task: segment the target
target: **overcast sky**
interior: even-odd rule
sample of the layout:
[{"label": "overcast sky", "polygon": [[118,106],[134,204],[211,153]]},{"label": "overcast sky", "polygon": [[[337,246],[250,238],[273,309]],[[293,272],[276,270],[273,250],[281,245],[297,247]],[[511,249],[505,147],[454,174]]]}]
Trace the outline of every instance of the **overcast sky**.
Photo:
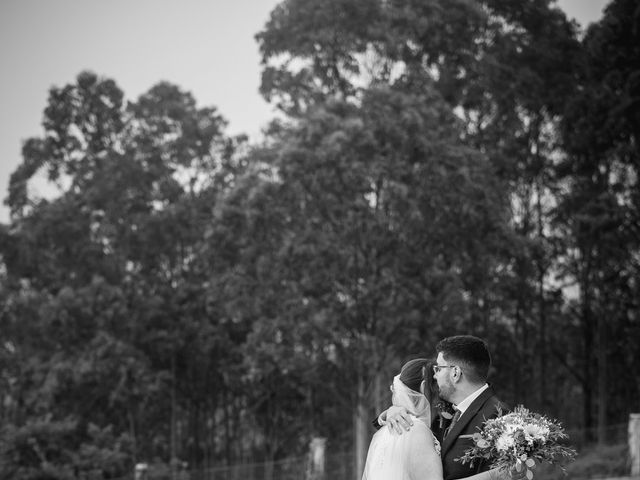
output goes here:
[{"label": "overcast sky", "polygon": [[[20,150],[24,139],[42,134],[40,123],[50,87],[72,83],[79,72],[88,70],[115,80],[127,98],[133,100],[161,80],[166,80],[193,94],[200,106],[215,106],[229,122],[229,134],[245,132],[254,137],[274,114],[258,93],[260,77],[259,55],[254,35],[261,30],[277,0],[110,0],[0,0],[0,199],[5,199],[10,175],[21,161]],[[599,19],[606,0],[559,0],[559,5],[582,25]],[[8,208],[0,205],[0,222],[8,223]]]}]

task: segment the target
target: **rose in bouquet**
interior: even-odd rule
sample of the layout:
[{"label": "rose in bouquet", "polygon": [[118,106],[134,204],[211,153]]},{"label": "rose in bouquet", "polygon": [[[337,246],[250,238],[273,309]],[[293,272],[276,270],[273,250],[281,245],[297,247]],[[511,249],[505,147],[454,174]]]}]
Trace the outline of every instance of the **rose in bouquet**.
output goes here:
[{"label": "rose in bouquet", "polygon": [[463,456],[458,459],[462,464],[469,462],[472,466],[475,460],[485,460],[494,468],[507,473],[515,471],[520,473],[524,472],[528,480],[533,478],[533,469],[537,462],[557,463],[561,459],[573,459],[576,454],[575,450],[562,444],[568,437],[559,423],[539,414],[531,412],[522,406],[518,406],[511,412],[486,421],[480,431],[473,435],[474,446],[467,450]]}]

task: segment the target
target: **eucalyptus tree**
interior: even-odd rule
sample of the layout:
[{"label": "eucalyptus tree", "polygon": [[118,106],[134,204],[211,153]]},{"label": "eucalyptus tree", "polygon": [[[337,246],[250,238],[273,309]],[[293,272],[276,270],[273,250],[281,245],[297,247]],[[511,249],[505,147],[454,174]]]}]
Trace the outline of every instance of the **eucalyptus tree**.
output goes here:
[{"label": "eucalyptus tree", "polygon": [[[506,197],[485,156],[459,143],[460,125],[434,88],[419,95],[386,86],[363,91],[359,103],[332,99],[308,109],[297,121],[276,127],[268,144],[254,155],[262,167],[253,176],[248,204],[240,209],[232,205],[227,214],[240,215],[241,236],[247,243],[235,250],[241,259],[235,288],[243,288],[244,312],[254,317],[247,352],[251,375],[263,389],[255,393],[266,401],[275,400],[284,388],[307,400],[306,405],[293,402],[286,407],[302,415],[307,425],[283,421],[294,431],[285,437],[289,449],[297,448],[295,442],[315,434],[329,434],[340,444],[348,444],[349,435],[354,435],[359,468],[365,452],[366,430],[383,382],[391,378],[399,360],[412,353],[430,354],[429,348],[441,334],[466,329],[471,319],[469,297],[497,277],[496,269],[507,237]],[[353,423],[353,430],[334,426]]]},{"label": "eucalyptus tree", "polygon": [[[560,145],[556,125],[574,81],[574,60],[578,46],[576,29],[550,0],[538,0],[516,5],[505,0],[453,2],[439,0],[370,2],[355,0],[331,0],[326,2],[286,1],[276,7],[263,31],[257,35],[263,59],[262,94],[294,118],[330,97],[358,102],[369,86],[388,85],[405,92],[419,94],[435,87],[450,109],[464,122],[459,142],[476,148],[488,156],[512,201],[511,228],[517,233],[504,248],[510,252],[502,268],[508,281],[496,281],[489,290],[475,291],[473,312],[477,325],[486,325],[499,318],[500,327],[489,332],[501,332],[491,340],[516,342],[517,348],[497,360],[505,366],[501,383],[511,385],[511,394],[524,391],[541,407],[549,408],[548,345],[554,341],[553,320],[559,315],[563,297],[554,280],[557,253],[550,219],[556,188],[551,168]],[[508,371],[511,365],[518,365],[518,371]],[[506,338],[501,334],[506,328],[511,334]],[[521,361],[510,361],[514,353]]]},{"label": "eucalyptus tree", "polygon": [[[25,141],[22,163],[12,175],[8,200],[13,215],[2,241],[12,308],[3,319],[13,328],[5,330],[19,357],[36,353],[16,377],[16,394],[35,398],[53,421],[69,417],[83,429],[90,422],[129,436],[132,448],[128,461],[155,455],[168,458],[191,455],[195,462],[202,460],[205,440],[210,447],[211,440],[203,437],[203,415],[215,417],[214,391],[221,385],[215,359],[225,355],[215,340],[221,333],[216,319],[207,315],[203,284],[206,277],[196,257],[217,195],[230,182],[237,168],[232,157],[245,140],[224,135],[225,121],[214,108],[199,108],[191,95],[168,83],[159,83],[134,102],[125,103],[123,93],[113,81],[84,71],[73,84],[52,88],[43,121],[44,135]],[[36,198],[31,187],[36,178],[44,178],[58,190],[51,199]],[[23,421],[40,413],[23,402]],[[27,294],[34,298],[28,302],[18,301]],[[211,360],[211,370],[201,369]]]},{"label": "eucalyptus tree", "polygon": [[563,122],[564,143],[567,154],[558,165],[557,174],[563,185],[556,217],[568,246],[562,264],[562,278],[574,287],[575,295],[571,307],[572,328],[579,333],[580,342],[570,354],[579,359],[575,375],[584,391],[584,424],[592,427],[597,416],[599,441],[606,441],[606,429],[609,423],[623,422],[640,387],[637,374],[632,366],[637,362],[638,320],[638,256],[640,225],[638,187],[640,152],[638,145],[640,119],[636,106],[640,94],[638,38],[638,4],[632,1],[614,0],[606,7],[603,18],[588,29],[582,42],[583,48],[577,77],[578,85],[568,102]]}]

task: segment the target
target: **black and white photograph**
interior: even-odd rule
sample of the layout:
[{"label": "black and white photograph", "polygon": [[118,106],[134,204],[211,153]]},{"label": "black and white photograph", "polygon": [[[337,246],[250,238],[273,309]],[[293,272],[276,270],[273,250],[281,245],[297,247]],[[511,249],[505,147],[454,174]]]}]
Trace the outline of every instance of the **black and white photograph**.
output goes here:
[{"label": "black and white photograph", "polygon": [[1,0],[0,15],[0,480],[640,480],[640,1],[633,0]]}]

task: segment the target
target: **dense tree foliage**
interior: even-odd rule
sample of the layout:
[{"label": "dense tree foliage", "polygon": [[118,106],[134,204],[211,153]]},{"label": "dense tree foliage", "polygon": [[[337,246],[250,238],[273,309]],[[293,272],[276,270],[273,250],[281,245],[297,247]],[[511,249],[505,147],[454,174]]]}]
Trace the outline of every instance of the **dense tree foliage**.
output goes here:
[{"label": "dense tree foliage", "polygon": [[577,360],[576,376],[584,391],[584,424],[591,425],[596,415],[600,439],[604,437],[604,432],[612,417],[623,419],[627,409],[623,405],[631,392],[638,396],[640,383],[634,367],[638,360],[638,281],[640,229],[638,178],[640,166],[640,151],[638,144],[640,121],[637,106],[640,95],[639,72],[640,8],[636,2],[616,0],[607,7],[604,18],[589,28],[584,39],[577,74],[578,90],[568,100],[562,123],[565,156],[554,171],[564,186],[554,220],[561,227],[565,253],[559,262],[559,275],[577,287],[578,295],[568,303],[567,326],[581,340],[566,347]]},{"label": "dense tree foliage", "polygon": [[[613,0],[601,21],[581,34],[549,0],[444,1],[286,0],[276,7],[258,40],[263,57],[262,93],[285,113],[256,145],[225,133],[225,119],[213,108],[199,108],[193,96],[172,84],[160,83],[130,103],[114,81],[84,71],[70,85],[52,88],[43,118],[43,135],[24,142],[22,163],[12,175],[7,198],[12,220],[0,228],[1,277],[0,348],[0,477],[5,478],[116,478],[128,473],[138,460],[169,464],[182,460],[194,468],[302,454],[313,436],[329,437],[329,449],[355,450],[355,466],[360,468],[371,417],[387,403],[387,383],[401,363],[411,356],[431,355],[438,337],[468,332],[487,338],[494,353],[492,380],[503,398],[560,418],[567,425],[605,442],[608,427],[625,421],[640,393],[638,371],[640,242],[638,75],[639,9],[633,0]],[[34,195],[30,185],[44,177],[58,192],[45,200]]]}]

